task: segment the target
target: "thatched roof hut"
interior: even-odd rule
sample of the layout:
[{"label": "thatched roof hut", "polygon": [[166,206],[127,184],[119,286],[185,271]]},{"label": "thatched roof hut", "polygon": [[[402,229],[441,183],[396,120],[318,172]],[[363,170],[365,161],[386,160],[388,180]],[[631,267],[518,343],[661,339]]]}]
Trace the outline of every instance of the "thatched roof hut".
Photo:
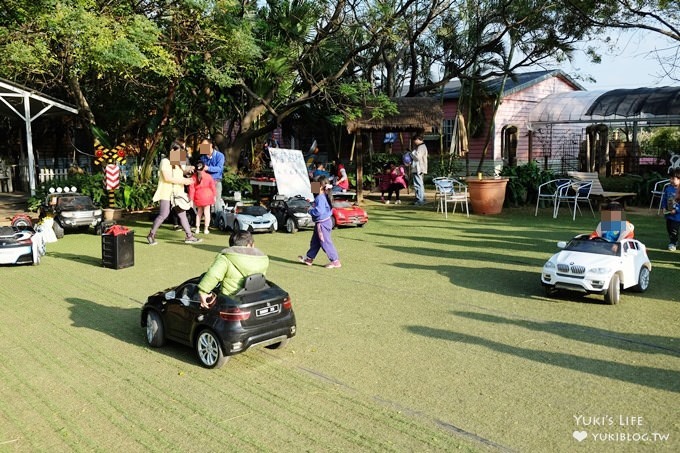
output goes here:
[{"label": "thatched roof hut", "polygon": [[438,99],[425,97],[416,97],[406,98],[401,97],[390,99],[397,104],[398,114],[391,116],[386,116],[382,118],[372,119],[369,111],[365,112],[362,118],[355,120],[346,122],[347,130],[351,135],[359,131],[404,131],[423,132],[428,133],[440,128],[443,116],[441,104]]}]

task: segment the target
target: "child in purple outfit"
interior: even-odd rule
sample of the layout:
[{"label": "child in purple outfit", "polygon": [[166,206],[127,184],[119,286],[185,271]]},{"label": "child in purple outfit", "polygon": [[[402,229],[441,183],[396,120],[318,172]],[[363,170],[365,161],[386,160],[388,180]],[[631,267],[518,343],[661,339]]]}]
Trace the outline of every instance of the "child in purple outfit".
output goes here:
[{"label": "child in purple outfit", "polygon": [[328,177],[322,176],[317,180],[320,185],[319,192],[315,197],[315,199],[309,212],[315,223],[315,228],[310,243],[310,247],[305,256],[298,256],[299,261],[309,266],[311,266],[320,249],[323,249],[330,261],[324,268],[340,268],[341,265],[337,251],[332,241],[331,235],[332,227],[332,195],[331,191],[333,187],[329,182]]}]

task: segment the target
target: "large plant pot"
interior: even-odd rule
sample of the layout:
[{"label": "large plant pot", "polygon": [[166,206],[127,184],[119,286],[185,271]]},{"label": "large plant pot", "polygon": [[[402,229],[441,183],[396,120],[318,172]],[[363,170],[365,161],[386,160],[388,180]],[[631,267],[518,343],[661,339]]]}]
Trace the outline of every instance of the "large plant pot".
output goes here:
[{"label": "large plant pot", "polygon": [[118,208],[104,208],[103,211],[103,220],[106,221],[118,220],[122,219],[122,214],[123,210]]},{"label": "large plant pot", "polygon": [[508,178],[486,178],[480,179],[472,177],[466,179],[469,194],[473,212],[477,214],[488,215],[501,214],[505,197]]}]

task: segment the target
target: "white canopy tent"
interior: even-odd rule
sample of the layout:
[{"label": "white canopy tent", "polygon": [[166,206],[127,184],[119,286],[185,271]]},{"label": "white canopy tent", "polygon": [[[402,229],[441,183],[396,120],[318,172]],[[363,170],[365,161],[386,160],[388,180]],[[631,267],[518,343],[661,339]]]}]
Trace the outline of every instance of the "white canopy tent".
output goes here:
[{"label": "white canopy tent", "polygon": [[35,196],[36,183],[35,164],[32,136],[32,122],[43,115],[69,113],[78,115],[78,111],[76,107],[7,80],[0,78],[0,114],[8,116],[16,115],[25,122],[27,156],[30,193]]}]

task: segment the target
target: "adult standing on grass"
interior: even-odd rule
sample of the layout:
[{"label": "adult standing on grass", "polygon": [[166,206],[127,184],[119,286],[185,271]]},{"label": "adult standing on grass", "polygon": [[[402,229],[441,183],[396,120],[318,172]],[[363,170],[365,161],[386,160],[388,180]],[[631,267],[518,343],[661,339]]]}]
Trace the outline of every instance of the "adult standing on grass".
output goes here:
[{"label": "adult standing on grass", "polygon": [[428,169],[427,167],[428,151],[423,138],[423,134],[414,134],[413,140],[416,147],[412,154],[413,160],[412,164],[413,176],[413,183],[416,201],[415,205],[421,205],[425,204],[425,198],[424,175],[427,174]]},{"label": "adult standing on grass", "polygon": [[326,176],[321,176],[317,182],[312,184],[312,192],[318,191],[311,208],[309,212],[315,223],[315,228],[310,243],[310,247],[305,256],[298,256],[298,260],[304,264],[311,266],[320,249],[323,249],[330,261],[324,268],[340,268],[341,266],[338,253],[334,245],[331,236],[332,226],[332,191],[333,187]]},{"label": "adult standing on grass", "polygon": [[[175,195],[185,195],[184,186],[192,184],[193,179],[185,177],[185,171],[190,171],[190,169],[185,169],[184,164],[186,160],[186,149],[183,143],[177,140],[172,143],[169,158],[163,158],[160,163],[159,169],[157,189],[153,197],[153,202],[159,202],[160,208],[159,214],[155,219],[151,230],[147,236],[147,242],[151,245],[158,244],[155,238],[156,233],[160,226],[170,214],[171,204],[171,198]],[[193,236],[185,211],[175,208],[175,211],[186,236],[184,243],[197,243],[202,241]]]},{"label": "adult standing on grass", "polygon": [[[210,139],[206,138],[201,141],[199,146],[200,154],[200,161],[204,163],[206,172],[212,177],[215,183],[215,198],[213,206],[212,205],[213,212],[218,214],[222,212],[224,205],[222,198],[222,182],[225,160],[224,154],[214,147],[214,145]],[[212,221],[216,222],[217,215],[212,216]]]}]

